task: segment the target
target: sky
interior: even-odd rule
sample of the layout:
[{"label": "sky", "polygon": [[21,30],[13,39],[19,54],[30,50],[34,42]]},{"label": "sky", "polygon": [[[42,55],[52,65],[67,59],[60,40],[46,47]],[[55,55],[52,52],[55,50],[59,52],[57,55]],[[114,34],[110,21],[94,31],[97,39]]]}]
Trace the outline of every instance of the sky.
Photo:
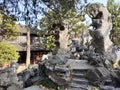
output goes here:
[{"label": "sky", "polygon": [[[105,7],[107,5],[107,1],[109,0],[87,0],[89,4],[90,3],[102,3]],[[86,24],[90,24],[91,22],[90,18],[87,16],[86,15],[87,21],[86,19]],[[120,0],[115,0],[115,2],[119,2],[120,4]],[[25,22],[18,22],[23,24]],[[0,0],[1,3],[2,0]],[[41,15],[40,17],[42,17]]]},{"label": "sky", "polygon": [[[107,5],[107,1],[109,0],[88,0],[88,2],[93,3],[102,3],[105,7]],[[115,0],[116,3],[120,3],[120,0]]]},{"label": "sky", "polygon": [[93,3],[102,3],[105,7],[107,4],[107,0],[88,0],[88,2]]}]

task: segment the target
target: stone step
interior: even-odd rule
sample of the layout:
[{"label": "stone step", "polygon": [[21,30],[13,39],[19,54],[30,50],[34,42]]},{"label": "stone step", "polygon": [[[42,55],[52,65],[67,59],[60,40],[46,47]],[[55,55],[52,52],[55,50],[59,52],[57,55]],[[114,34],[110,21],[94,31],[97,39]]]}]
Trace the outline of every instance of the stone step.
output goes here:
[{"label": "stone step", "polygon": [[73,68],[72,73],[81,73],[85,74],[87,71],[87,69],[74,69]]},{"label": "stone step", "polygon": [[82,73],[72,73],[71,76],[72,74],[72,78],[85,78],[86,76],[86,74]]},{"label": "stone step", "polygon": [[89,70],[85,68],[79,69],[81,68],[74,68],[71,70],[76,71],[86,71]]},{"label": "stone step", "polygon": [[78,88],[70,87],[66,90],[89,90],[87,89]]},{"label": "stone step", "polygon": [[[70,88],[77,88],[75,89],[70,89],[73,90],[79,90],[83,89],[84,90],[88,90],[88,84],[82,84],[84,85],[73,83],[71,83]],[[68,90],[69,90],[69,89],[68,88]]]},{"label": "stone step", "polygon": [[80,79],[76,78],[73,78],[72,82],[74,83],[81,84],[88,84],[88,80],[84,78],[78,78]]},{"label": "stone step", "polygon": [[[42,89],[38,86],[37,85],[33,85],[33,86],[28,87],[21,90],[44,90]],[[12,89],[10,90],[14,90],[16,89]]]},{"label": "stone step", "polygon": [[85,70],[86,69],[87,70],[93,68],[93,66],[89,64],[87,60],[76,60],[72,59],[74,60],[70,59],[69,59],[67,63],[65,64],[68,65],[72,68],[70,69],[79,69],[83,70],[81,69]]}]

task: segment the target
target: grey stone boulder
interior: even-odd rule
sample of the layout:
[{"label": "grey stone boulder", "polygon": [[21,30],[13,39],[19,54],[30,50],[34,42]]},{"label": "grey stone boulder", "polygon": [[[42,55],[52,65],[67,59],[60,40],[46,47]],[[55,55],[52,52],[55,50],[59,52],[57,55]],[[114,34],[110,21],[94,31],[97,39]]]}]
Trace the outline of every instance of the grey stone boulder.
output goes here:
[{"label": "grey stone boulder", "polygon": [[70,71],[71,71],[69,67],[69,66],[66,65],[67,61],[68,61],[66,57],[62,55],[53,55],[52,57],[48,58],[48,59],[45,64],[45,68],[46,74],[48,77],[50,79],[54,82],[58,84],[59,85],[63,86],[67,86],[70,82]]},{"label": "grey stone boulder", "polygon": [[17,74],[14,72],[13,68],[5,68],[7,69],[0,70],[0,87],[2,87],[2,89],[1,90],[3,89],[8,90],[21,90],[23,87],[23,82],[18,80]]},{"label": "grey stone boulder", "polygon": [[101,85],[100,90],[116,90],[115,87],[111,86],[102,86]]},{"label": "grey stone boulder", "polygon": [[111,78],[110,73],[110,71],[103,67],[96,67],[96,68],[89,70],[88,71],[86,77],[89,81],[90,84],[98,86],[102,84],[104,84],[104,83],[109,81],[110,82],[111,81],[110,76]]},{"label": "grey stone boulder", "polygon": [[46,63],[47,66],[47,64],[52,65],[58,65],[56,64],[60,65],[63,65],[67,63],[67,58],[63,55],[54,55],[50,57],[49,57]]},{"label": "grey stone boulder", "polygon": [[96,53],[100,53],[103,54],[103,53],[108,51],[108,49],[110,49],[113,44],[109,37],[110,33],[110,32],[112,29],[112,23],[111,14],[110,14],[105,6],[102,5],[104,4],[97,3],[93,4],[88,5],[87,11],[88,9],[88,14],[92,19],[92,23],[91,25],[93,26],[93,30],[90,30],[90,34],[92,37],[92,44],[94,48],[95,46],[95,51]]},{"label": "grey stone boulder", "polygon": [[24,90],[44,90],[42,89],[38,86],[31,86],[23,89]]}]

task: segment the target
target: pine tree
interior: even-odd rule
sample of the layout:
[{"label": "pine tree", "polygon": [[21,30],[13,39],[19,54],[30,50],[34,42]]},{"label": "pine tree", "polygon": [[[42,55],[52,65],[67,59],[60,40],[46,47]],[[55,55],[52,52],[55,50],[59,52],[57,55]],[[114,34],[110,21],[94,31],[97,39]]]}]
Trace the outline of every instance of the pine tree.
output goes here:
[{"label": "pine tree", "polygon": [[107,5],[107,7],[112,16],[112,18],[113,28],[112,28],[110,37],[114,44],[120,46],[120,3],[115,3],[115,0],[108,0]]}]

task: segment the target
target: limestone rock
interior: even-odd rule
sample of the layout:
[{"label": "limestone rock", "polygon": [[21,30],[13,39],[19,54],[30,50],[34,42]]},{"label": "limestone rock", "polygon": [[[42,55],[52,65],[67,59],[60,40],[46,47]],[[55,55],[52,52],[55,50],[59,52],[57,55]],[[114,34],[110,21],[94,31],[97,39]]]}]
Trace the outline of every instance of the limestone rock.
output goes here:
[{"label": "limestone rock", "polygon": [[45,64],[46,71],[46,75],[54,82],[58,84],[58,85],[65,86],[69,85],[70,81],[70,71],[71,71],[69,67],[69,66],[66,65],[67,61],[68,61],[66,57],[65,59],[65,56],[59,55],[53,55],[52,57],[48,58],[48,59]]},{"label": "limestone rock", "polygon": [[112,22],[111,15],[108,11],[106,7],[99,3],[94,3],[96,4],[92,4],[88,5],[87,11],[88,9],[88,14],[91,18],[92,19],[92,23],[91,26],[93,26],[93,29],[89,31],[90,34],[92,38],[91,43],[91,44],[94,49],[93,48],[94,52],[94,54],[93,55],[89,55],[92,62],[93,59],[96,63],[96,61],[100,62],[98,64],[98,66],[102,66],[101,65],[106,67],[109,68],[113,68],[112,66],[115,62],[117,59],[117,55],[116,53],[117,47],[113,45],[113,44],[109,37],[110,33],[110,32],[112,29]]},{"label": "limestone rock", "polygon": [[108,81],[111,81],[110,76],[110,71],[103,67],[99,67],[89,70],[88,71],[86,76],[90,83],[90,84],[95,85],[96,85],[99,86],[97,85],[103,84]]},{"label": "limestone rock", "polygon": [[[0,85],[4,90],[6,88],[8,90],[21,90],[23,87],[23,82],[22,81],[18,81],[18,79],[17,75],[14,71],[13,68],[7,68],[0,71]],[[1,90],[2,90],[2,89],[1,88]]]},{"label": "limestone rock", "polygon": [[[65,54],[68,48],[68,41],[69,37],[68,33],[69,31],[67,25],[66,26],[63,22],[62,24],[56,24],[54,28],[53,26],[54,29],[53,29],[55,33],[54,32],[55,40],[55,44],[56,46],[54,50],[53,51],[54,56],[55,55],[59,53],[60,54]],[[60,28],[63,27],[62,29]],[[57,28],[56,29],[56,27],[57,27]]]},{"label": "limestone rock", "polygon": [[106,7],[103,6],[103,4],[95,3],[97,4],[90,4],[88,7],[89,15],[92,19],[92,22],[93,30],[90,30],[90,34],[92,37],[92,43],[95,48],[95,52],[98,53],[102,53],[103,55],[103,53],[108,51],[108,49],[110,49],[112,45],[112,43],[109,37],[111,29],[112,29],[112,24],[111,15],[108,11]]},{"label": "limestone rock", "polygon": [[25,90],[42,90],[42,89],[38,87],[40,86],[32,86],[30,87],[22,89]]},{"label": "limestone rock", "polygon": [[67,47],[68,43],[69,36],[68,33],[69,31],[67,27],[64,25],[65,29],[64,31],[60,31],[59,36],[60,48],[67,50],[67,49],[68,45]]},{"label": "limestone rock", "polygon": [[39,74],[39,72],[38,67],[34,66],[30,66],[28,69],[24,70],[20,73],[18,73],[18,76],[21,81],[23,81],[24,87],[27,87],[33,85],[33,83],[34,83],[40,79],[38,78],[40,78],[38,74]]},{"label": "limestone rock", "polygon": [[4,88],[0,87],[0,90],[4,90]]},{"label": "limestone rock", "polygon": [[54,55],[50,57],[48,58],[50,59],[48,59],[46,64],[55,65],[59,64],[57,65],[63,65],[67,62],[67,58],[63,55]]},{"label": "limestone rock", "polygon": [[8,90],[21,90],[22,89],[20,85],[18,84],[13,84],[6,89]]},{"label": "limestone rock", "polygon": [[100,90],[117,90],[112,86],[102,86],[101,85]]}]

